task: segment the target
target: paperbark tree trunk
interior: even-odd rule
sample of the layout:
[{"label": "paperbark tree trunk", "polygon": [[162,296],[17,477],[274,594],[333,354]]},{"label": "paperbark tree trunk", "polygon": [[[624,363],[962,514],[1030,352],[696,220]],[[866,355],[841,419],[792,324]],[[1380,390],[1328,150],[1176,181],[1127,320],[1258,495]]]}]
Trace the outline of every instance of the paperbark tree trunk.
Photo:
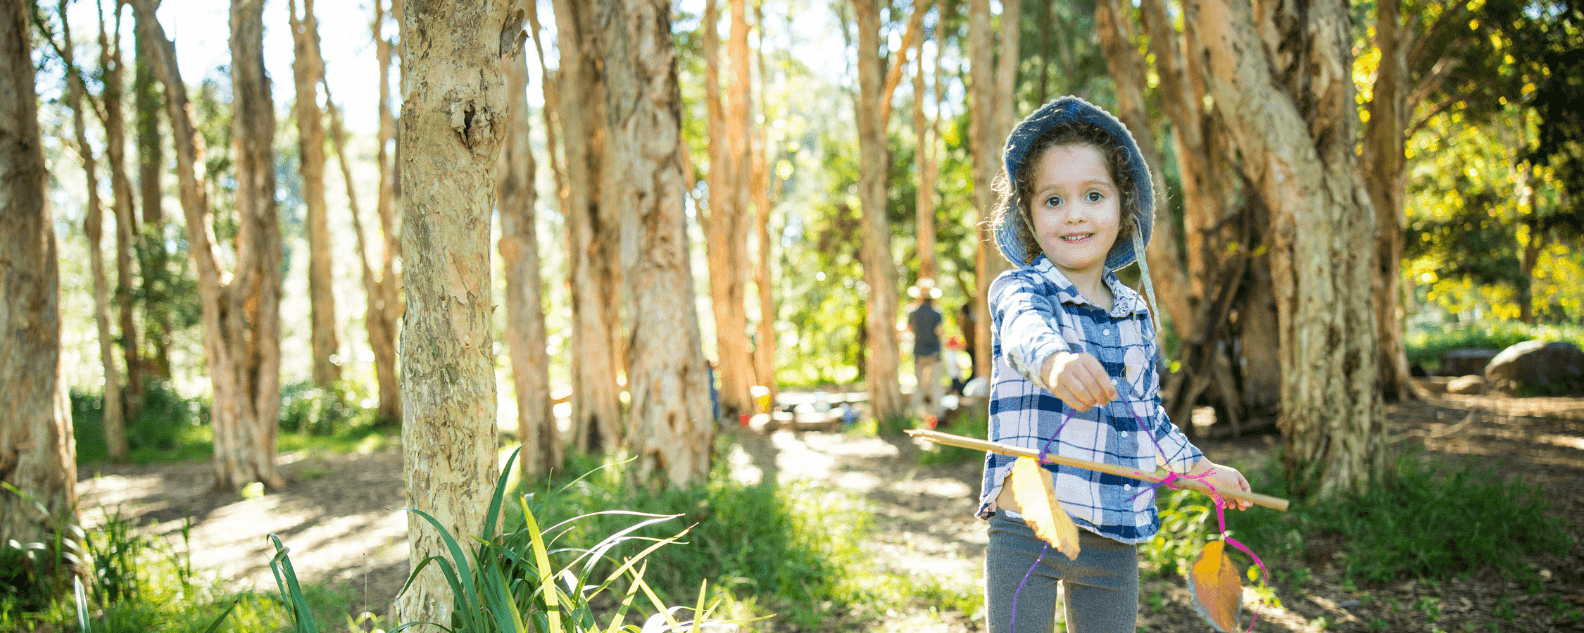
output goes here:
[{"label": "paperbark tree trunk", "polygon": [[[987,376],[990,366],[992,332],[987,293],[990,283],[1011,265],[1022,265],[1026,262],[1007,262],[997,250],[987,223],[998,201],[992,184],[1002,169],[1002,147],[1011,127],[1015,96],[1012,86],[1015,62],[1003,62],[999,70],[995,66],[996,31],[992,26],[989,0],[969,0],[969,59],[970,143],[973,160],[974,204],[979,214],[975,263],[977,287],[974,294],[975,329],[974,370]],[[1007,23],[1017,24],[1021,7],[1017,0],[1003,1],[1001,52],[1016,58],[1018,49],[1019,29],[1005,27]]]},{"label": "paperbark tree trunk", "polygon": [[1166,327],[1175,328],[1180,338],[1185,332],[1182,326],[1191,326],[1192,320],[1187,293],[1188,285],[1177,244],[1175,218],[1159,216],[1170,214],[1162,156],[1154,139],[1143,91],[1147,67],[1138,50],[1129,21],[1123,17],[1121,5],[1115,0],[1097,0],[1095,7],[1095,22],[1107,63],[1116,87],[1118,117],[1132,133],[1151,171],[1156,207],[1145,211],[1155,217],[1154,231],[1146,252],[1152,275],[1158,283],[1153,284],[1160,305],[1152,305],[1151,309],[1164,312],[1162,321],[1169,319],[1171,326],[1164,326],[1158,336],[1164,337]]},{"label": "paperbark tree trunk", "polygon": [[[776,343],[774,329],[776,317],[771,268],[771,254],[774,247],[769,230],[771,209],[767,149],[764,125],[752,126],[753,136],[750,185],[756,209],[757,245],[757,257],[754,269],[754,282],[758,293],[760,318],[757,324],[753,355],[754,367],[757,383],[769,390],[769,402],[774,402],[776,390],[774,368]],[[768,79],[764,57],[765,22],[762,2],[756,5],[756,21],[760,35],[759,46],[755,47],[759,78],[759,94],[763,96]]]},{"label": "paperbark tree trunk", "polygon": [[65,4],[61,3],[59,13],[62,24],[62,42],[57,48],[67,68],[68,105],[71,109],[78,153],[83,164],[87,193],[87,208],[85,225],[93,287],[94,314],[99,342],[100,358],[104,376],[102,424],[107,448],[111,460],[122,463],[130,457],[122,404],[120,371],[116,363],[115,334],[110,325],[110,298],[102,248],[103,230],[103,206],[98,191],[97,160],[89,140],[84,111],[85,90],[80,69],[75,63],[73,42]]},{"label": "paperbark tree trunk", "polygon": [[[149,343],[149,357],[145,359],[147,375],[168,379],[170,375],[170,336],[172,327],[167,310],[159,309],[169,295],[170,274],[169,267],[170,254],[165,248],[162,180],[165,169],[162,137],[160,131],[160,111],[163,107],[155,69],[154,46],[146,37],[147,29],[135,26],[136,63],[133,83],[139,163],[139,204],[142,214],[142,234],[138,243],[139,265],[142,275],[143,312]],[[135,12],[134,21],[145,19]]]},{"label": "paperbark tree trunk", "polygon": [[154,17],[152,2],[138,2],[139,24],[156,50],[156,70],[165,89],[167,114],[171,122],[181,200],[187,227],[189,249],[195,265],[203,325],[206,359],[212,387],[216,486],[235,489],[255,480],[276,488],[285,484],[276,471],[274,459],[279,401],[279,308],[281,251],[275,211],[272,150],[273,114],[258,48],[261,41],[260,5],[233,5],[233,87],[238,150],[238,228],[235,272],[223,271],[213,234],[211,205],[197,166],[203,164],[203,144],[195,129],[190,103],[177,66],[174,46]]},{"label": "paperbark tree trunk", "polygon": [[[490,235],[500,144],[509,128],[509,104],[499,65],[521,54],[521,11],[510,18],[507,3],[489,0],[482,2],[425,2],[406,7],[402,20],[401,60],[406,93],[402,106],[399,149],[403,212],[403,276],[408,306],[402,328],[404,417],[401,431],[408,506],[429,513],[456,539],[479,535],[496,476],[496,399],[491,326]],[[427,621],[450,625],[454,614],[451,590],[438,569],[420,575],[396,603],[400,622]],[[408,516],[408,537],[412,569],[430,555],[449,556],[438,532],[414,513]]]},{"label": "paperbark tree trunk", "polygon": [[[31,40],[31,2],[9,2],[0,7],[0,219],[0,311],[0,334],[7,343],[0,347],[0,410],[7,414],[0,426],[0,480],[30,496],[29,500],[0,487],[0,542],[50,542],[55,534],[73,539],[63,526],[76,523],[75,458],[67,386],[61,378],[58,256],[51,212],[47,204],[47,174],[38,119]],[[69,569],[59,569],[55,589],[63,591],[69,586]],[[42,516],[37,512],[34,500],[46,510]]]},{"label": "paperbark tree trunk", "polygon": [[[125,148],[125,118],[123,106],[124,73],[120,48],[120,10],[117,2],[113,26],[109,24],[101,12],[99,33],[101,77],[103,83],[102,100],[106,138],[106,156],[110,173],[116,222],[116,248],[117,282],[115,301],[119,314],[120,341],[127,368],[127,389],[125,395],[117,394],[125,403],[126,419],[136,419],[140,412],[146,372],[139,342],[139,330],[133,317],[137,303],[133,296],[134,276],[134,251],[139,233],[132,187],[126,171]],[[116,34],[113,42],[108,33],[112,28]]]},{"label": "paperbark tree trunk", "polygon": [[[607,140],[605,81],[599,61],[598,43],[592,5],[574,0],[554,0],[561,63],[557,73],[562,100],[575,106],[560,110],[567,176],[564,212],[568,242],[568,279],[573,311],[572,354],[572,442],[580,450],[593,453],[613,451],[622,444],[622,426],[617,377],[620,368],[617,340],[620,335],[618,311],[619,226],[609,219],[620,210],[606,210],[602,200]],[[631,175],[618,174],[622,180]]]},{"label": "paperbark tree trunk", "polygon": [[611,168],[624,175],[611,200],[637,244],[623,265],[632,329],[627,366],[631,396],[630,446],[638,461],[635,476],[646,481],[661,475],[675,487],[705,482],[710,470],[715,431],[699,326],[694,305],[693,282],[685,224],[681,142],[681,101],[675,48],[671,33],[670,3],[666,0],[600,0],[597,4],[600,50],[609,88],[607,118],[611,144]]},{"label": "paperbark tree trunk", "polygon": [[937,169],[935,162],[935,147],[939,140],[932,134],[933,128],[925,113],[923,105],[928,93],[925,89],[925,68],[923,56],[923,38],[920,38],[916,56],[916,68],[913,81],[914,127],[917,148],[916,152],[919,178],[916,200],[916,226],[919,267],[918,277],[934,279],[938,274],[936,251],[935,204]]},{"label": "paperbark tree trunk", "polygon": [[[396,347],[400,318],[405,309],[401,291],[401,278],[395,270],[401,258],[401,239],[396,214],[400,200],[394,160],[387,148],[395,145],[396,122],[390,108],[389,73],[394,43],[382,34],[386,14],[380,0],[375,0],[371,26],[379,69],[377,152],[380,177],[376,208],[381,237],[380,275],[373,276],[355,199],[350,190],[348,194],[359,242],[359,258],[367,299],[364,322],[374,360],[379,402],[376,417],[380,424],[399,424],[402,418],[402,398],[400,389]],[[338,155],[345,176],[348,169],[344,153],[344,133],[338,129],[335,133]],[[340,126],[336,109],[329,95],[329,85],[325,83],[327,108],[331,113],[333,125]],[[399,0],[392,0],[390,13],[399,21],[401,13]]]},{"label": "paperbark tree trunk", "polygon": [[[225,384],[215,383],[215,453],[220,466],[220,485],[235,489],[255,480],[280,487],[285,482],[275,473],[274,456],[279,404],[281,264],[283,256],[276,199],[273,144],[275,127],[273,100],[262,56],[262,0],[232,0],[231,11],[232,122],[236,164],[238,225],[236,270],[226,287],[226,304],[219,319],[224,331],[216,338],[214,347],[224,346],[229,363],[214,373],[227,372]],[[229,420],[218,411],[222,408],[236,408]]]},{"label": "paperbark tree trunk", "polygon": [[1369,291],[1375,249],[1358,247],[1375,241],[1374,213],[1359,177],[1354,151],[1357,117],[1351,74],[1351,38],[1347,7],[1338,0],[1291,0],[1256,11],[1247,0],[1189,0],[1186,13],[1202,34],[1208,53],[1208,86],[1226,122],[1231,140],[1243,157],[1242,167],[1272,213],[1270,255],[1279,316],[1282,375],[1280,424],[1285,440],[1284,460],[1293,491],[1301,497],[1363,488],[1384,466],[1384,428],[1381,401],[1376,382],[1378,363],[1372,295]]},{"label": "paperbark tree trunk", "polygon": [[727,420],[753,411],[750,392],[753,375],[747,348],[745,302],[746,270],[748,154],[743,136],[747,131],[747,104],[740,85],[739,64],[747,66],[746,22],[739,26],[738,0],[731,0],[732,27],[726,63],[731,74],[723,94],[721,86],[721,67],[718,2],[710,0],[705,3],[702,46],[704,58],[706,115],[709,138],[708,202],[700,216],[705,233],[712,312],[715,320],[720,412]]},{"label": "paperbark tree trunk", "polygon": [[1384,398],[1388,402],[1419,397],[1408,368],[1401,303],[1401,261],[1404,244],[1404,195],[1406,171],[1405,147],[1409,110],[1408,38],[1401,25],[1400,0],[1382,0],[1377,6],[1376,42],[1381,54],[1372,91],[1363,146],[1363,165],[1369,177],[1364,180],[1376,213],[1375,272],[1373,279],[1379,347],[1379,385]]},{"label": "paperbark tree trunk", "polygon": [[853,0],[858,36],[858,68],[859,88],[856,103],[856,115],[860,148],[860,171],[859,194],[863,227],[861,258],[868,290],[866,302],[866,325],[868,348],[865,376],[870,396],[870,414],[880,422],[905,414],[906,403],[901,394],[898,378],[899,350],[896,333],[898,310],[896,293],[897,275],[891,252],[891,230],[886,211],[887,153],[885,126],[881,103],[890,99],[882,93],[881,43],[879,6],[877,0]]},{"label": "paperbark tree trunk", "polygon": [[339,342],[333,286],[331,244],[325,195],[325,133],[316,89],[324,73],[313,0],[303,0],[303,14],[298,18],[296,0],[288,0],[289,21],[294,43],[293,74],[296,91],[295,107],[300,158],[299,171],[302,181],[309,260],[308,274],[309,278],[312,378],[315,385],[322,389],[331,389],[340,376]]},{"label": "paperbark tree trunk", "polygon": [[498,202],[502,234],[498,243],[505,276],[507,322],[505,335],[512,366],[513,385],[518,414],[517,427],[522,449],[517,463],[524,481],[539,481],[561,465],[559,436],[551,408],[545,323],[536,228],[534,176],[536,162],[530,150],[529,115],[526,93],[528,81],[526,55],[518,55],[503,65],[510,110],[498,168]]}]

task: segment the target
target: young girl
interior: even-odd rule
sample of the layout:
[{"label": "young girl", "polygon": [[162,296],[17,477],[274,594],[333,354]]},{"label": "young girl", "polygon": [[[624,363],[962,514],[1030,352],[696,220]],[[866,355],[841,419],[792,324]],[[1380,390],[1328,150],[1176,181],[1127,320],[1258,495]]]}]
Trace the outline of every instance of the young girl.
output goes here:
[{"label": "young girl", "polygon": [[[1168,419],[1160,403],[1155,332],[1143,300],[1112,273],[1142,257],[1152,228],[1153,195],[1148,167],[1126,127],[1105,111],[1077,97],[1063,97],[1035,111],[1012,131],[1005,148],[1002,201],[992,221],[998,248],[1015,267],[999,276],[988,289],[993,331],[993,361],[989,410],[989,440],[1149,471],[1159,464],[1176,473],[1199,477],[1217,489],[1250,489],[1241,472],[1209,462]],[[1136,544],[1152,539],[1160,526],[1153,489],[1139,481],[1074,467],[1048,465],[1060,504],[1081,529],[1076,561],[1049,550],[1024,521],[1006,483],[1014,458],[991,453],[987,456],[978,515],[989,520],[985,588],[990,632],[1052,632],[1059,583],[1064,585],[1067,630],[1080,633],[1136,631],[1138,571]],[[1137,437],[1143,425],[1152,437]]]}]

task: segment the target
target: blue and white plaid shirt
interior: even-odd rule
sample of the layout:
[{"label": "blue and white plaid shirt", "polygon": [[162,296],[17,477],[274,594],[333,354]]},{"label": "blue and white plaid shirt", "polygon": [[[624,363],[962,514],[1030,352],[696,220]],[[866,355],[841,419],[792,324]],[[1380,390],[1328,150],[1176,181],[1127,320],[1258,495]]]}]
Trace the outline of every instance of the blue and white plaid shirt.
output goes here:
[{"label": "blue and white plaid shirt", "polygon": [[[1171,471],[1186,474],[1203,456],[1168,418],[1159,398],[1158,352],[1146,305],[1137,294],[1107,270],[1104,279],[1116,299],[1109,313],[1083,297],[1063,274],[1042,254],[1030,265],[1008,270],[993,281],[988,292],[993,322],[993,365],[989,398],[989,440],[1042,451],[1070,409],[1052,393],[1039,371],[1048,357],[1062,351],[1084,352],[1096,357],[1118,387],[1119,399],[1071,417],[1048,450],[1059,455],[1153,471],[1159,463]],[[1045,465],[1053,473],[1056,497],[1078,526],[1114,540],[1132,544],[1149,540],[1160,529],[1153,490],[1139,495],[1145,483],[1132,479],[1069,466]],[[995,512],[994,504],[1015,459],[990,452],[986,458],[978,517],[987,518]],[[1149,427],[1164,454],[1157,458],[1154,442],[1138,437],[1138,425],[1128,407]]]}]

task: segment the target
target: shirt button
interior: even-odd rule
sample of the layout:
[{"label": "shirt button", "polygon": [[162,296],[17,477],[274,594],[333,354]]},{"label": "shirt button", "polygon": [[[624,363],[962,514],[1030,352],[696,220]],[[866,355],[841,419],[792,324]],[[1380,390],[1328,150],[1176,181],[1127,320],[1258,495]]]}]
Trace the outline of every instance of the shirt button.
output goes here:
[{"label": "shirt button", "polygon": [[1120,436],[1124,438],[1128,436],[1128,432],[1126,431],[1122,431],[1121,433],[1120,431]]},{"label": "shirt button", "polygon": [[1133,488],[1131,484],[1124,484],[1124,489],[1129,491]]},{"label": "shirt button", "polygon": [[1103,335],[1105,335],[1109,336],[1110,332],[1109,329],[1104,329],[1103,331]]}]

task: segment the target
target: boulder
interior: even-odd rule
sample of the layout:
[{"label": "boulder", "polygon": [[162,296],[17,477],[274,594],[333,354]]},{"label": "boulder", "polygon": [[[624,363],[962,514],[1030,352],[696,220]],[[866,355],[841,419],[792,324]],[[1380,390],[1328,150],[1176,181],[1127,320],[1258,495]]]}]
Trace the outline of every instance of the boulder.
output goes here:
[{"label": "boulder", "polygon": [[1452,376],[1477,375],[1482,374],[1487,364],[1498,355],[1499,350],[1478,348],[1452,349],[1442,353],[1440,361],[1440,368],[1437,373],[1443,376]]},{"label": "boulder", "polygon": [[1468,375],[1452,379],[1446,385],[1446,393],[1464,395],[1477,395],[1483,392],[1486,384],[1483,377],[1476,375]]},{"label": "boulder", "polygon": [[1502,351],[1486,366],[1484,376],[1491,389],[1509,393],[1522,392],[1546,394],[1584,394],[1584,351],[1571,342],[1551,342],[1532,340],[1516,344]]}]

